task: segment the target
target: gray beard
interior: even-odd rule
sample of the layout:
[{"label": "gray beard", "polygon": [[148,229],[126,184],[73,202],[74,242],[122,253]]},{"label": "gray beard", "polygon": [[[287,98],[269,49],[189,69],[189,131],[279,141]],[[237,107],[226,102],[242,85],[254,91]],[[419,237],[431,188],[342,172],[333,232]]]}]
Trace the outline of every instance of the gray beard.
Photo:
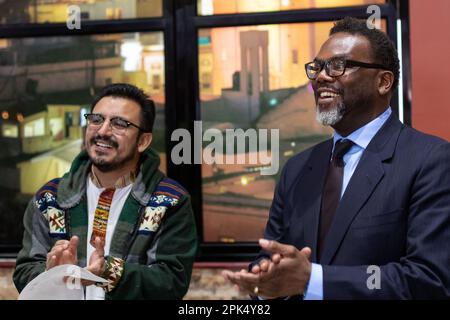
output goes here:
[{"label": "gray beard", "polygon": [[320,111],[320,110],[319,106],[316,106],[316,120],[323,125],[327,125],[330,126],[337,124],[343,117],[346,108],[343,102],[339,102],[336,107],[330,110],[326,111]]}]

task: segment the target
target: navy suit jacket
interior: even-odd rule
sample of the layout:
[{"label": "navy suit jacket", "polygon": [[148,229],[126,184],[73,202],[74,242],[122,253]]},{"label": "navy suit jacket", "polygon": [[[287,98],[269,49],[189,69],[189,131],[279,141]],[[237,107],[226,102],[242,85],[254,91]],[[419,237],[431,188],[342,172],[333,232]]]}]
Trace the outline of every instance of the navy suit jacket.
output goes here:
[{"label": "navy suit jacket", "polygon": [[[366,148],[340,202],[326,240],[320,262],[323,268],[323,287],[324,299],[429,299],[450,297],[450,144],[444,140],[424,134],[404,125],[392,114]],[[331,138],[291,158],[284,167],[275,194],[265,232],[265,238],[272,239],[301,248],[307,246],[312,249],[312,262],[317,262],[317,243],[322,191],[333,145]],[[367,282],[373,271],[368,272],[368,265],[380,266],[381,289],[369,289]],[[267,254],[261,251],[259,258]]]}]

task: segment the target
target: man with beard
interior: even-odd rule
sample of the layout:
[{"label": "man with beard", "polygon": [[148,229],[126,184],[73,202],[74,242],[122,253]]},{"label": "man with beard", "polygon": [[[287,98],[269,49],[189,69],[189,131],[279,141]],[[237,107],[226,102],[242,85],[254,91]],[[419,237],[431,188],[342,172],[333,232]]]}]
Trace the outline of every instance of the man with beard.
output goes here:
[{"label": "man with beard", "polygon": [[259,298],[326,299],[445,299],[450,297],[450,251],[448,247],[450,240],[450,144],[442,139],[421,133],[401,123],[392,112],[389,103],[399,80],[399,61],[393,44],[382,31],[367,28],[365,21],[346,17],[335,24],[315,59],[305,65],[307,76],[312,81],[317,107],[317,120],[334,128],[334,137],[292,157],[285,166],[276,189],[264,237],[259,243],[263,250],[247,270],[236,272],[224,271],[223,275],[244,291]]},{"label": "man with beard", "polygon": [[187,291],[197,247],[196,229],[189,196],[184,188],[158,170],[159,164],[159,155],[150,148],[155,112],[154,104],[143,91],[129,84],[113,84],[104,88],[94,100],[90,113],[85,115],[87,127],[85,135],[85,149],[73,161],[70,171],[61,178],[53,179],[42,187],[28,205],[24,218],[25,230],[22,249],[18,255],[14,279],[16,287],[20,291],[39,274],[56,266],[66,264],[76,264],[109,281],[106,285],[86,283],[85,295],[87,299],[181,299]]}]

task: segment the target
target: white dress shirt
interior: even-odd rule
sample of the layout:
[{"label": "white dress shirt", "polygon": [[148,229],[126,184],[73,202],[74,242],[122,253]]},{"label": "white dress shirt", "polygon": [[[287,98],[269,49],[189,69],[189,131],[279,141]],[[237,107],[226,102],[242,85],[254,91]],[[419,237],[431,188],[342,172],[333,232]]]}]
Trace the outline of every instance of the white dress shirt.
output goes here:
[{"label": "white dress shirt", "polygon": [[[122,188],[116,188],[111,204],[110,209],[107,226],[105,242],[105,257],[109,254],[112,236],[114,232],[116,225],[125,202],[132,188],[132,184],[129,184]],[[104,188],[100,188],[95,185],[89,175],[87,179],[87,193],[88,215],[87,255],[87,263],[89,266],[89,259],[95,248],[90,243],[90,238],[92,233],[94,217],[100,194],[106,189]],[[86,286],[85,297],[86,300],[105,300],[105,293],[103,288],[92,285],[87,287]]]}]

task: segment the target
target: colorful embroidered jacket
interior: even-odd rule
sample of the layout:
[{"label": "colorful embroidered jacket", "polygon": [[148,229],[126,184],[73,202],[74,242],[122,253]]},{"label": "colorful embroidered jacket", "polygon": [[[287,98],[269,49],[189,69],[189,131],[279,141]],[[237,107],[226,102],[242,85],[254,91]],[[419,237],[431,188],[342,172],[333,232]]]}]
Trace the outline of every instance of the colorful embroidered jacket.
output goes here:
[{"label": "colorful embroidered jacket", "polygon": [[[183,187],[173,180],[167,178],[158,170],[159,156],[149,148],[142,156],[140,171],[122,210],[113,235],[104,275],[109,281],[105,295],[105,299],[179,299],[184,296],[188,288],[197,247],[196,229],[189,196]],[[87,264],[86,250],[88,226],[88,219],[86,193],[86,183],[91,164],[86,152],[81,152],[73,162],[70,171],[61,178],[55,179],[44,185],[30,202],[25,212],[24,221],[25,230],[22,249],[19,253],[13,278],[17,288],[20,292],[30,281],[46,269],[46,256],[57,240],[67,239],[76,234],[80,240],[78,248],[78,264],[83,267]]]}]

